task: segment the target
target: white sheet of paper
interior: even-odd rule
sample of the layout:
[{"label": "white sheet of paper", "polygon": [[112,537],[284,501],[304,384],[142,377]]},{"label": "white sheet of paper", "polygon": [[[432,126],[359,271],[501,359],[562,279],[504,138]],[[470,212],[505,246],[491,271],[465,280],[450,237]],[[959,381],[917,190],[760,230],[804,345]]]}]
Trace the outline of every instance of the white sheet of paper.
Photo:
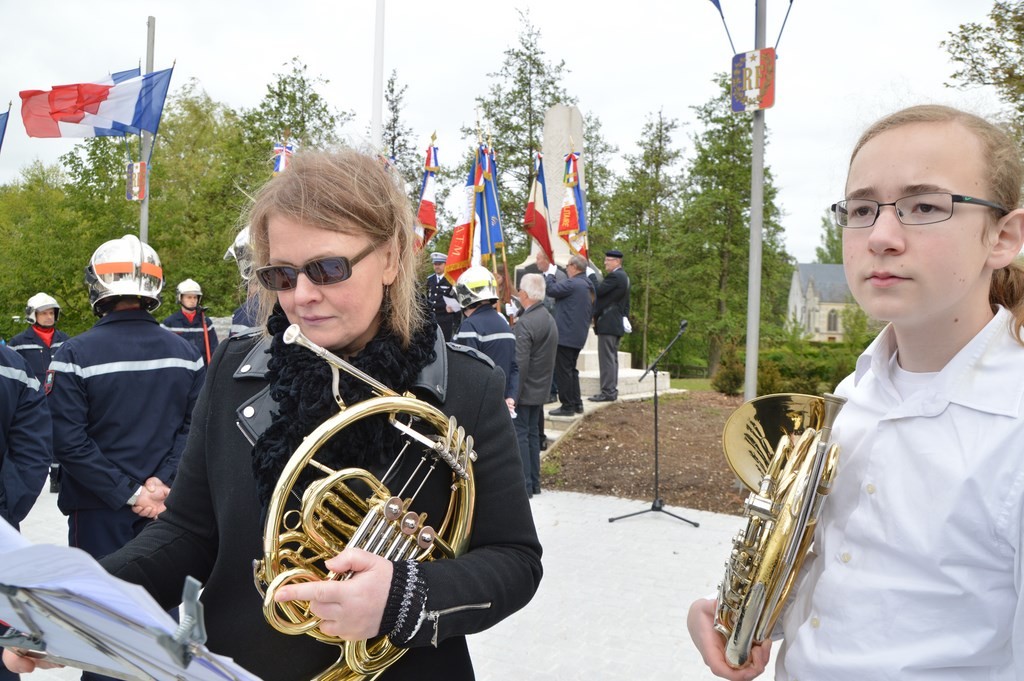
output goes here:
[{"label": "white sheet of paper", "polygon": [[455,312],[461,311],[462,307],[461,306],[456,299],[445,296],[441,296],[448,307],[448,308]]},{"label": "white sheet of paper", "polygon": [[[82,666],[101,669],[124,678],[188,679],[196,681],[213,681],[227,679],[258,681],[257,677],[243,669],[227,658],[215,655],[197,644],[192,651],[193,658],[186,668],[159,642],[160,635],[173,635],[178,625],[142,588],[111,576],[89,555],[79,549],[49,545],[31,545],[4,522],[0,527],[0,584],[8,588],[0,596],[0,618],[23,632],[41,634],[48,654]],[[8,595],[11,588],[21,590],[17,596]],[[112,655],[105,654],[102,649],[113,651]]]}]

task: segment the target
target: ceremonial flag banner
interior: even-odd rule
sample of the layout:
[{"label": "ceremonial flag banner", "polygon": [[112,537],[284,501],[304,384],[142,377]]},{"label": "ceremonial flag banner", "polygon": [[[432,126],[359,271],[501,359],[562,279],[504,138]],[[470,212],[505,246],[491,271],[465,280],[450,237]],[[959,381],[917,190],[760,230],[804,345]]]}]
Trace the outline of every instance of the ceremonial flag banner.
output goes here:
[{"label": "ceremonial flag banner", "polygon": [[550,239],[548,206],[542,154],[537,151],[535,162],[535,177],[530,192],[523,222],[525,230],[537,243],[540,248],[547,254],[550,260],[555,261]]},{"label": "ceremonial flag banner", "polygon": [[472,265],[480,264],[480,257],[479,240],[475,238],[476,224],[478,220],[475,211],[477,206],[475,186],[476,177],[479,164],[475,162],[469,172],[465,186],[466,200],[463,214],[453,231],[445,267],[445,276],[454,285],[459,276]]},{"label": "ceremonial flag banner", "polygon": [[23,122],[30,137],[84,137],[104,135],[140,134],[143,129],[156,135],[173,68],[142,75],[136,70],[121,72],[99,82],[56,86],[50,91],[28,90],[21,92]]},{"label": "ceremonial flag banner", "polygon": [[732,104],[732,111],[737,113],[771,108],[774,104],[775,88],[775,51],[772,47],[735,55],[732,62],[731,96]]},{"label": "ceremonial flag banner", "polygon": [[437,158],[438,148],[432,144],[427,150],[423,177],[421,183],[420,199],[415,224],[415,250],[420,250],[430,241],[437,232],[436,209],[436,174],[439,170],[438,157]]},{"label": "ceremonial flag banner", "polygon": [[579,164],[580,154],[576,152],[571,152],[565,155],[565,170],[563,182],[566,188],[559,219],[558,234],[566,241],[572,252],[587,257],[587,224],[582,189],[579,182]]},{"label": "ceremonial flag banner", "polygon": [[293,145],[285,143],[275,144],[273,148],[274,154],[274,165],[273,174],[278,175],[286,170],[294,151]]},{"label": "ceremonial flag banner", "polygon": [[497,199],[496,178],[493,150],[481,145],[478,150],[477,167],[477,181],[475,189],[477,193],[477,213],[482,227],[479,231],[480,239],[480,250],[482,256],[491,256],[499,245],[503,245],[503,236]]},{"label": "ceremonial flag banner", "polygon": [[2,150],[3,142],[6,128],[9,116],[9,111],[4,113],[0,114],[0,150]]}]

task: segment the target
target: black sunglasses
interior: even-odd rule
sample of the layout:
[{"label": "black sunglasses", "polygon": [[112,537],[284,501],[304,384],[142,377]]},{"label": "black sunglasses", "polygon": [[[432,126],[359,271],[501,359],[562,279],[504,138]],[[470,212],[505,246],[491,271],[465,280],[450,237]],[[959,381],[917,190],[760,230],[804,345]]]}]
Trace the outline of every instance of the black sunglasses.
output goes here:
[{"label": "black sunglasses", "polygon": [[342,282],[350,278],[354,266],[376,248],[376,244],[371,244],[353,258],[342,256],[329,257],[310,261],[298,268],[288,265],[269,265],[255,270],[255,276],[264,288],[274,291],[291,290],[297,285],[299,273],[304,273],[311,282],[319,287]]}]

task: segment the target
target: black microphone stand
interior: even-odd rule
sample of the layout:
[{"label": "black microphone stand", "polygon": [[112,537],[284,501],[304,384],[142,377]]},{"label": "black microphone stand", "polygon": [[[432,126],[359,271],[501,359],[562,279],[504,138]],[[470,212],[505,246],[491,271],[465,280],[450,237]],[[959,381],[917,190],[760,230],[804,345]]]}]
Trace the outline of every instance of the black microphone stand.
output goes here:
[{"label": "black microphone stand", "polygon": [[651,508],[620,516],[609,518],[610,522],[650,512],[661,512],[690,524],[695,527],[699,527],[699,523],[675,514],[665,509],[663,500],[659,495],[659,453],[658,400],[657,377],[657,365],[666,355],[674,344],[686,330],[688,324],[687,320],[682,320],[678,333],[646,370],[638,381],[642,381],[648,373],[654,372],[654,396],[653,400],[654,410],[654,497]]}]

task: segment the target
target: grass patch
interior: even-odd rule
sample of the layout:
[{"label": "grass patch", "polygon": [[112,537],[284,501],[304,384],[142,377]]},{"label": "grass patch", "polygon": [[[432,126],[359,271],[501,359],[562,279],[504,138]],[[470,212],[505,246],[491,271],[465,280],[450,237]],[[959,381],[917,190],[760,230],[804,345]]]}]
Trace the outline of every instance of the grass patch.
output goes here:
[{"label": "grass patch", "polygon": [[703,392],[712,391],[710,378],[674,378],[669,382],[672,389],[684,389],[696,392]]}]

